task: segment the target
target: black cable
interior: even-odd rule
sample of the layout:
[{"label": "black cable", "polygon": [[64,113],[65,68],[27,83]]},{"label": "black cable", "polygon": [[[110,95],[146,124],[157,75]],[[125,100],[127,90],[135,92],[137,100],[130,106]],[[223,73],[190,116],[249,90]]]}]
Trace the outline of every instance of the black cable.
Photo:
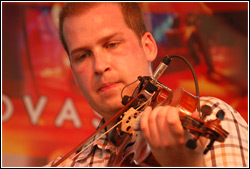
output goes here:
[{"label": "black cable", "polygon": [[188,66],[191,71],[195,82],[196,96],[197,96],[199,100],[198,104],[197,109],[200,115],[200,100],[199,87],[197,78],[195,72],[193,68],[187,59],[181,56],[177,55],[172,55],[168,58],[171,59],[175,57],[180,59],[184,61]]},{"label": "black cable", "polygon": [[122,89],[121,94],[121,98],[123,98],[123,93],[124,89],[138,81],[138,79],[133,82],[124,86]]}]

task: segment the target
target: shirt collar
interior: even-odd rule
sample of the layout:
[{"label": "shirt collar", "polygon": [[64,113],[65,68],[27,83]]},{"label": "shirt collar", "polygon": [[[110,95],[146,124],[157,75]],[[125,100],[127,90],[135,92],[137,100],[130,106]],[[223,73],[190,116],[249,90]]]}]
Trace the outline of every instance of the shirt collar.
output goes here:
[{"label": "shirt collar", "polygon": [[[107,131],[107,128],[106,127],[102,130],[86,144],[77,152],[79,152],[93,142],[95,139],[96,141],[92,145],[81,153],[78,157],[76,161],[80,160],[88,156],[92,151],[95,146],[97,146],[99,149],[104,150],[109,150],[113,151],[115,148],[115,146],[109,143],[108,139],[106,134],[102,136],[99,140],[96,140],[98,138]],[[100,122],[97,128],[97,129],[101,127],[105,122],[104,117]]]}]

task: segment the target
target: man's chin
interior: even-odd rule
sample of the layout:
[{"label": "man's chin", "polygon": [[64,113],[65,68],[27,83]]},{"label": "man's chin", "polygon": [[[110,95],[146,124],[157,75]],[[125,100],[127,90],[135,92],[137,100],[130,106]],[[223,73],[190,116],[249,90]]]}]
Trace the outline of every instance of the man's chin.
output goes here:
[{"label": "man's chin", "polygon": [[106,116],[111,117],[113,116],[121,110],[121,109],[125,106],[121,104],[121,101],[120,103],[116,102],[117,103],[106,103],[106,104],[104,103],[99,106],[101,106],[100,109],[101,107],[100,112],[101,110],[100,114],[104,117]]}]

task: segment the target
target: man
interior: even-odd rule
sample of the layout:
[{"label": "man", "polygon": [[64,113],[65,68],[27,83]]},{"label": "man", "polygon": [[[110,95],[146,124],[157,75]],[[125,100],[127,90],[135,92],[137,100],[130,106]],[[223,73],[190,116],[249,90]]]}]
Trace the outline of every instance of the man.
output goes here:
[{"label": "man", "polygon": [[[107,121],[123,107],[121,103],[121,92],[125,85],[129,84],[136,80],[138,76],[152,76],[150,64],[157,56],[157,47],[151,33],[147,32],[139,6],[134,3],[69,3],[62,11],[60,18],[60,35],[62,43],[69,56],[70,61],[74,77],[84,95],[91,107],[103,117],[104,121]],[[203,155],[203,151],[207,143],[207,139],[201,138],[197,141],[198,145],[196,149],[192,150],[186,147],[187,140],[191,138],[191,134],[184,130],[179,119],[179,108],[168,106],[159,106],[154,109],[147,107],[142,113],[140,124],[142,135],[146,139],[154,158],[160,166],[221,166],[242,166],[246,165],[247,151],[247,140],[241,140],[240,145],[244,148],[238,148],[241,153],[235,152],[235,156],[242,155],[236,158],[238,162],[230,163],[232,156],[225,156],[225,147],[221,148],[224,151],[219,154],[220,161],[215,160],[214,154]],[[116,151],[116,147],[109,141],[110,139],[106,134],[102,138],[89,147],[84,151],[78,150],[79,154],[74,154],[58,166],[106,166],[111,163],[110,158]],[[202,103],[213,106],[214,112],[221,108],[226,112],[225,117],[232,121],[233,117],[240,115],[227,105],[224,108],[219,106],[226,103],[212,98],[201,99]],[[124,95],[132,95],[132,94],[138,82],[129,87],[124,91]],[[115,121],[106,127],[108,130],[114,125]],[[239,123],[243,123],[241,127],[246,125],[239,116]],[[229,127],[236,124],[226,124],[222,127]],[[240,134],[247,136],[247,130]],[[212,151],[215,153],[216,148]],[[55,161],[50,164],[55,164]],[[237,132],[235,136],[238,137]]]}]

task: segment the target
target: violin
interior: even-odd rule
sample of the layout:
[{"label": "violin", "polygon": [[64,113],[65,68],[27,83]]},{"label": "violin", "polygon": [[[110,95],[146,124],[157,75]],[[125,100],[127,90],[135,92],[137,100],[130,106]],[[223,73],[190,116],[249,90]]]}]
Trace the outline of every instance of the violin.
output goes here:
[{"label": "violin", "polygon": [[[152,154],[149,146],[145,139],[142,136],[140,129],[140,124],[139,124],[141,112],[148,106],[154,108],[157,106],[168,105],[178,107],[180,111],[179,116],[183,128],[193,134],[194,138],[187,141],[186,146],[191,149],[195,149],[197,146],[196,140],[197,141],[199,137],[204,137],[210,140],[210,141],[203,153],[206,154],[211,148],[215,141],[224,142],[229,133],[221,127],[220,123],[223,119],[225,114],[222,110],[218,111],[215,120],[211,120],[205,121],[206,116],[212,112],[210,106],[205,106],[199,107],[199,96],[197,79],[192,69],[191,69],[196,83],[196,96],[189,93],[182,88],[178,88],[174,91],[157,80],[163,73],[171,61],[173,57],[182,57],[174,55],[170,57],[166,56],[157,68],[153,76],[138,77],[140,83],[136,88],[132,96],[124,96],[122,100],[124,107],[90,136],[62,158],[52,165],[54,167],[59,165],[88,142],[109,124],[115,120],[118,122],[108,131],[110,140],[117,148],[115,152],[111,154],[109,161],[107,165],[111,167],[128,166],[161,166],[159,164]],[[200,112],[200,118],[193,117],[192,114],[196,109]],[[182,58],[188,65],[191,68],[191,66],[185,58]],[[84,149],[80,151],[83,152],[88,146]]]}]

